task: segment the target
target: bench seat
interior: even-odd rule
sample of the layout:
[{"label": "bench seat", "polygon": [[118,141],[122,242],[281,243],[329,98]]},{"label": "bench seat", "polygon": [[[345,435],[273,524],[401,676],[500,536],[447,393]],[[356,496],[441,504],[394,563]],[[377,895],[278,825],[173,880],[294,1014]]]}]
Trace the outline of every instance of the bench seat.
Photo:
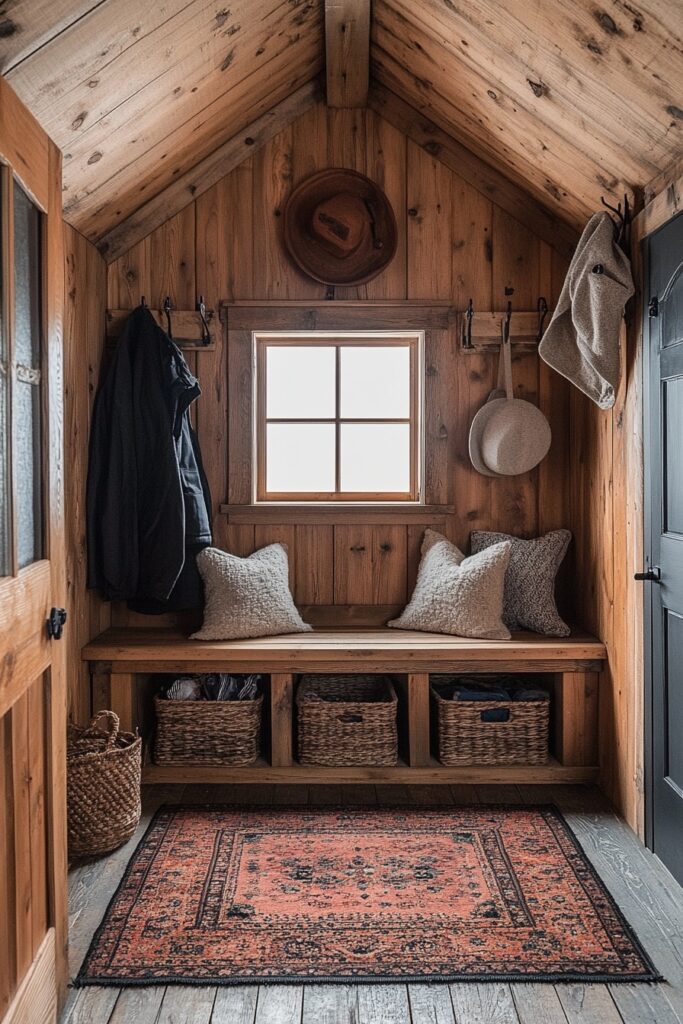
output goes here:
[{"label": "bench seat", "polygon": [[100,635],[83,649],[83,659],[96,663],[111,663],[112,670],[123,672],[163,672],[192,667],[197,671],[274,672],[334,671],[459,672],[521,671],[536,672],[598,671],[606,656],[604,644],[585,633],[577,631],[567,638],[553,638],[525,632],[515,633],[510,641],[480,640],[385,628],[366,629],[348,628],[234,641],[195,641],[171,629],[113,628]]},{"label": "bench seat", "polygon": [[[196,641],[173,629],[131,627],[109,629],[84,647],[82,656],[90,665],[94,708],[110,707],[118,714],[124,729],[133,730],[145,720],[144,702],[150,698],[150,686],[142,682],[149,674],[184,672],[257,672],[266,675],[267,752],[255,766],[215,768],[198,765],[158,766],[148,760],[143,777],[146,782],[171,783],[402,783],[571,783],[595,781],[597,774],[599,672],[607,655],[603,643],[578,630],[567,638],[550,638],[528,633],[515,633],[510,641],[488,641],[384,628],[335,628],[300,634],[236,641]],[[543,674],[553,693],[552,732],[553,755],[547,765],[445,767],[434,759],[431,734],[434,717],[430,705],[430,673],[518,672]],[[401,697],[399,719],[403,753],[396,767],[305,767],[296,763],[294,750],[296,674],[306,672],[369,672],[390,672]]]}]

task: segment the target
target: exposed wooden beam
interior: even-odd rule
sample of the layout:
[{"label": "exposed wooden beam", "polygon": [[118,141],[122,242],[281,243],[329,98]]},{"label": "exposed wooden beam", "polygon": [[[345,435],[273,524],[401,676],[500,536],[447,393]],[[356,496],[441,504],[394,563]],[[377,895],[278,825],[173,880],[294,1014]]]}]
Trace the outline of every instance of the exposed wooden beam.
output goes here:
[{"label": "exposed wooden beam", "polygon": [[571,256],[579,237],[577,228],[557,218],[555,214],[543,206],[524,189],[512,181],[496,168],[489,164],[394,93],[374,82],[369,91],[368,106],[400,130],[411,140],[444,164],[497,205],[525,225],[540,238],[565,255]]},{"label": "exposed wooden beam", "polygon": [[327,105],[334,108],[364,108],[367,104],[369,81],[370,21],[370,0],[325,0],[325,37],[326,61]]},{"label": "exposed wooden beam", "polygon": [[209,189],[240,163],[295,120],[321,98],[320,85],[314,80],[305,84],[197,164],[192,170],[179,177],[170,185],[141,206],[130,216],[121,222],[96,243],[99,250],[109,264]]}]

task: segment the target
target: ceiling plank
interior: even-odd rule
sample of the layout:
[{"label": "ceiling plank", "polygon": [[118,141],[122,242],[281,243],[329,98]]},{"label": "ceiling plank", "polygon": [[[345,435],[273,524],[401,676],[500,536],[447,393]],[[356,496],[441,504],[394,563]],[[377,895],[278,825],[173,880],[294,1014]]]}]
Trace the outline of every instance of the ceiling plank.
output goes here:
[{"label": "ceiling plank", "polygon": [[334,108],[361,108],[366,107],[369,83],[370,17],[370,0],[325,0],[325,42],[326,58],[327,106]]},{"label": "ceiling plank", "polygon": [[319,83],[311,81],[299,89],[199,163],[189,172],[176,179],[169,187],[155,196],[112,230],[99,241],[98,248],[107,262],[111,262],[126,252],[135,244],[205,192],[239,164],[320,100],[321,96]]},{"label": "ceiling plank", "polygon": [[579,152],[600,155],[608,166],[621,169],[621,175],[637,183],[671,158],[671,152],[680,146],[683,124],[678,126],[666,107],[680,100],[682,73],[681,32],[663,0],[643,0],[636,9],[616,2],[598,8],[591,0],[577,0],[569,5],[563,0],[547,0],[536,6],[516,0],[475,0],[465,5],[446,5],[440,0],[379,0],[374,16],[383,17],[387,7],[402,17],[402,33],[408,42],[412,26],[418,26],[459,64],[485,78],[490,88],[507,93],[522,110],[573,143]]},{"label": "ceiling plank", "polygon": [[5,0],[0,7],[0,73],[6,75],[15,67],[103,2],[103,0]]},{"label": "ceiling plank", "polygon": [[516,184],[494,167],[484,161],[402,99],[381,85],[373,83],[369,91],[368,105],[433,157],[443,163],[459,176],[561,253],[571,255],[578,239],[578,231],[539,203],[527,191]]}]

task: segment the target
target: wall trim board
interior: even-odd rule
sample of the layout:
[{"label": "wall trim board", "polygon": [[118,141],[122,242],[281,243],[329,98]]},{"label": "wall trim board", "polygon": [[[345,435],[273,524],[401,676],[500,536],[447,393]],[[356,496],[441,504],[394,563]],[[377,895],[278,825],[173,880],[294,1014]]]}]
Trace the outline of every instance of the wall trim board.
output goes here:
[{"label": "wall trim board", "polygon": [[207,191],[244,160],[262,148],[264,144],[293,122],[320,99],[320,85],[316,78],[302,86],[225,143],[162,191],[149,200],[95,243],[108,264],[114,261],[142,239]]}]

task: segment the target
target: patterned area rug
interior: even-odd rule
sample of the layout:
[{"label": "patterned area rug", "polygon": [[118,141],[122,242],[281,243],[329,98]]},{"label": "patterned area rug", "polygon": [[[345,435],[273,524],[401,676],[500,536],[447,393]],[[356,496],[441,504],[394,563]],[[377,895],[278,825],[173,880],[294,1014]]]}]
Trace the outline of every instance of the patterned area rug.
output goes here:
[{"label": "patterned area rug", "polygon": [[293,809],[284,808],[164,807],[158,812],[132,858],[93,942],[76,984],[136,985],[177,983],[232,984],[261,982],[404,981],[411,980],[648,981],[657,979],[653,966],[555,807],[496,807],[479,805],[453,808]]}]

